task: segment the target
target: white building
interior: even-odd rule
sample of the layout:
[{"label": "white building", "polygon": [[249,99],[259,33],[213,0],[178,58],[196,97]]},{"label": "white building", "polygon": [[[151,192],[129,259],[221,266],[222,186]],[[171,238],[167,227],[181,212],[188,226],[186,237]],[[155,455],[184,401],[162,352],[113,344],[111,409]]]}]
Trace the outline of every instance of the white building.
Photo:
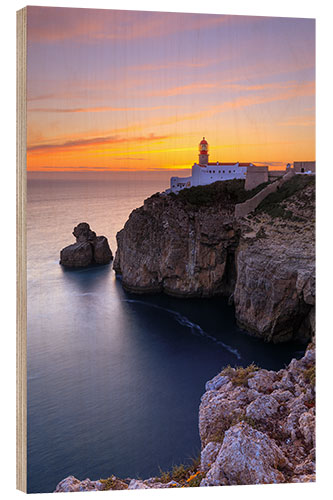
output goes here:
[{"label": "white building", "polygon": [[208,144],[204,137],[199,146],[199,163],[195,163],[192,167],[192,172],[191,176],[183,178],[181,177],[171,177],[170,182],[170,191],[174,192],[178,192],[182,189],[200,185],[206,185],[218,181],[222,181],[234,179],[246,179],[246,174],[248,166],[253,166],[252,163],[218,163],[220,162],[212,163],[208,161],[209,154],[208,153]]},{"label": "white building", "polygon": [[297,174],[302,174],[315,175],[316,169],[316,162],[314,161],[294,161],[293,166],[293,171]]}]

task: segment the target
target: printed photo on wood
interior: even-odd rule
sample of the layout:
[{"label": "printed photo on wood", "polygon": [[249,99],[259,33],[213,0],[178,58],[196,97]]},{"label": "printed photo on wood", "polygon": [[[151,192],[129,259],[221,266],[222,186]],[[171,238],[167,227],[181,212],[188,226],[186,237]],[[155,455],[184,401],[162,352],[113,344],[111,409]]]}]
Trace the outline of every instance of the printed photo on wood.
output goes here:
[{"label": "printed photo on wood", "polygon": [[17,159],[18,298],[17,325],[17,488],[30,493],[179,488],[315,482],[315,19],[42,7],[27,7],[17,13]]}]

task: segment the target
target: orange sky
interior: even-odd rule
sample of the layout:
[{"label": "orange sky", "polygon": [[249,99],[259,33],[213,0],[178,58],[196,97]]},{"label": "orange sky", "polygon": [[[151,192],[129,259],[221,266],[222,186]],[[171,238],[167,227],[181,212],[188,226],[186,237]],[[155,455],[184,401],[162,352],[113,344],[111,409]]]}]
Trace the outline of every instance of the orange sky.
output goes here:
[{"label": "orange sky", "polygon": [[269,164],[274,168],[295,160],[315,160],[315,20],[303,19],[160,13],[124,11],[28,7],[28,171],[117,171],[181,169],[190,168],[197,159],[199,141],[204,135],[210,144],[210,161],[237,161]]}]

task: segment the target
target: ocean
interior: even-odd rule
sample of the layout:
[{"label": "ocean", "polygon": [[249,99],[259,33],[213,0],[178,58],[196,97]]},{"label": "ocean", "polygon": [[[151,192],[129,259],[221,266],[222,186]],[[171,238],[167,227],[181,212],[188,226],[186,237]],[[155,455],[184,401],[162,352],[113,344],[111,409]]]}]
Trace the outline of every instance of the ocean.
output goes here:
[{"label": "ocean", "polygon": [[236,325],[233,308],[223,298],[203,299],[180,299],[161,295],[137,295],[125,292],[110,265],[72,271],[64,270],[59,264],[59,250],[75,241],[71,233],[79,222],[88,222],[97,235],[106,235],[114,255],[116,248],[116,234],[123,226],[132,210],[142,205],[145,198],[167,187],[166,177],[155,174],[153,180],[116,176],[102,179],[29,179],[27,219],[28,253],[28,493],[52,492],[60,481],[70,474],[82,480],[88,477],[93,480],[111,476],[148,478],[199,455],[200,449],[198,426],[198,410],[205,383],[227,365],[247,365],[254,362],[262,368],[279,369],[304,353],[304,346],[297,344],[271,345],[249,336]]}]

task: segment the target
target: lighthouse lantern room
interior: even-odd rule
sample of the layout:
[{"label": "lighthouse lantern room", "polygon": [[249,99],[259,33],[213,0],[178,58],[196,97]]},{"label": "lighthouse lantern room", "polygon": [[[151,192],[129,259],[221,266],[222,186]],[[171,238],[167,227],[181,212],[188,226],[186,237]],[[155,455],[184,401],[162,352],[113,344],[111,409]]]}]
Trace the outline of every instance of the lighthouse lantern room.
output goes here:
[{"label": "lighthouse lantern room", "polygon": [[205,139],[205,137],[204,136],[199,145],[199,164],[203,165],[207,165],[208,163],[208,158],[209,154],[208,153],[208,143]]}]

